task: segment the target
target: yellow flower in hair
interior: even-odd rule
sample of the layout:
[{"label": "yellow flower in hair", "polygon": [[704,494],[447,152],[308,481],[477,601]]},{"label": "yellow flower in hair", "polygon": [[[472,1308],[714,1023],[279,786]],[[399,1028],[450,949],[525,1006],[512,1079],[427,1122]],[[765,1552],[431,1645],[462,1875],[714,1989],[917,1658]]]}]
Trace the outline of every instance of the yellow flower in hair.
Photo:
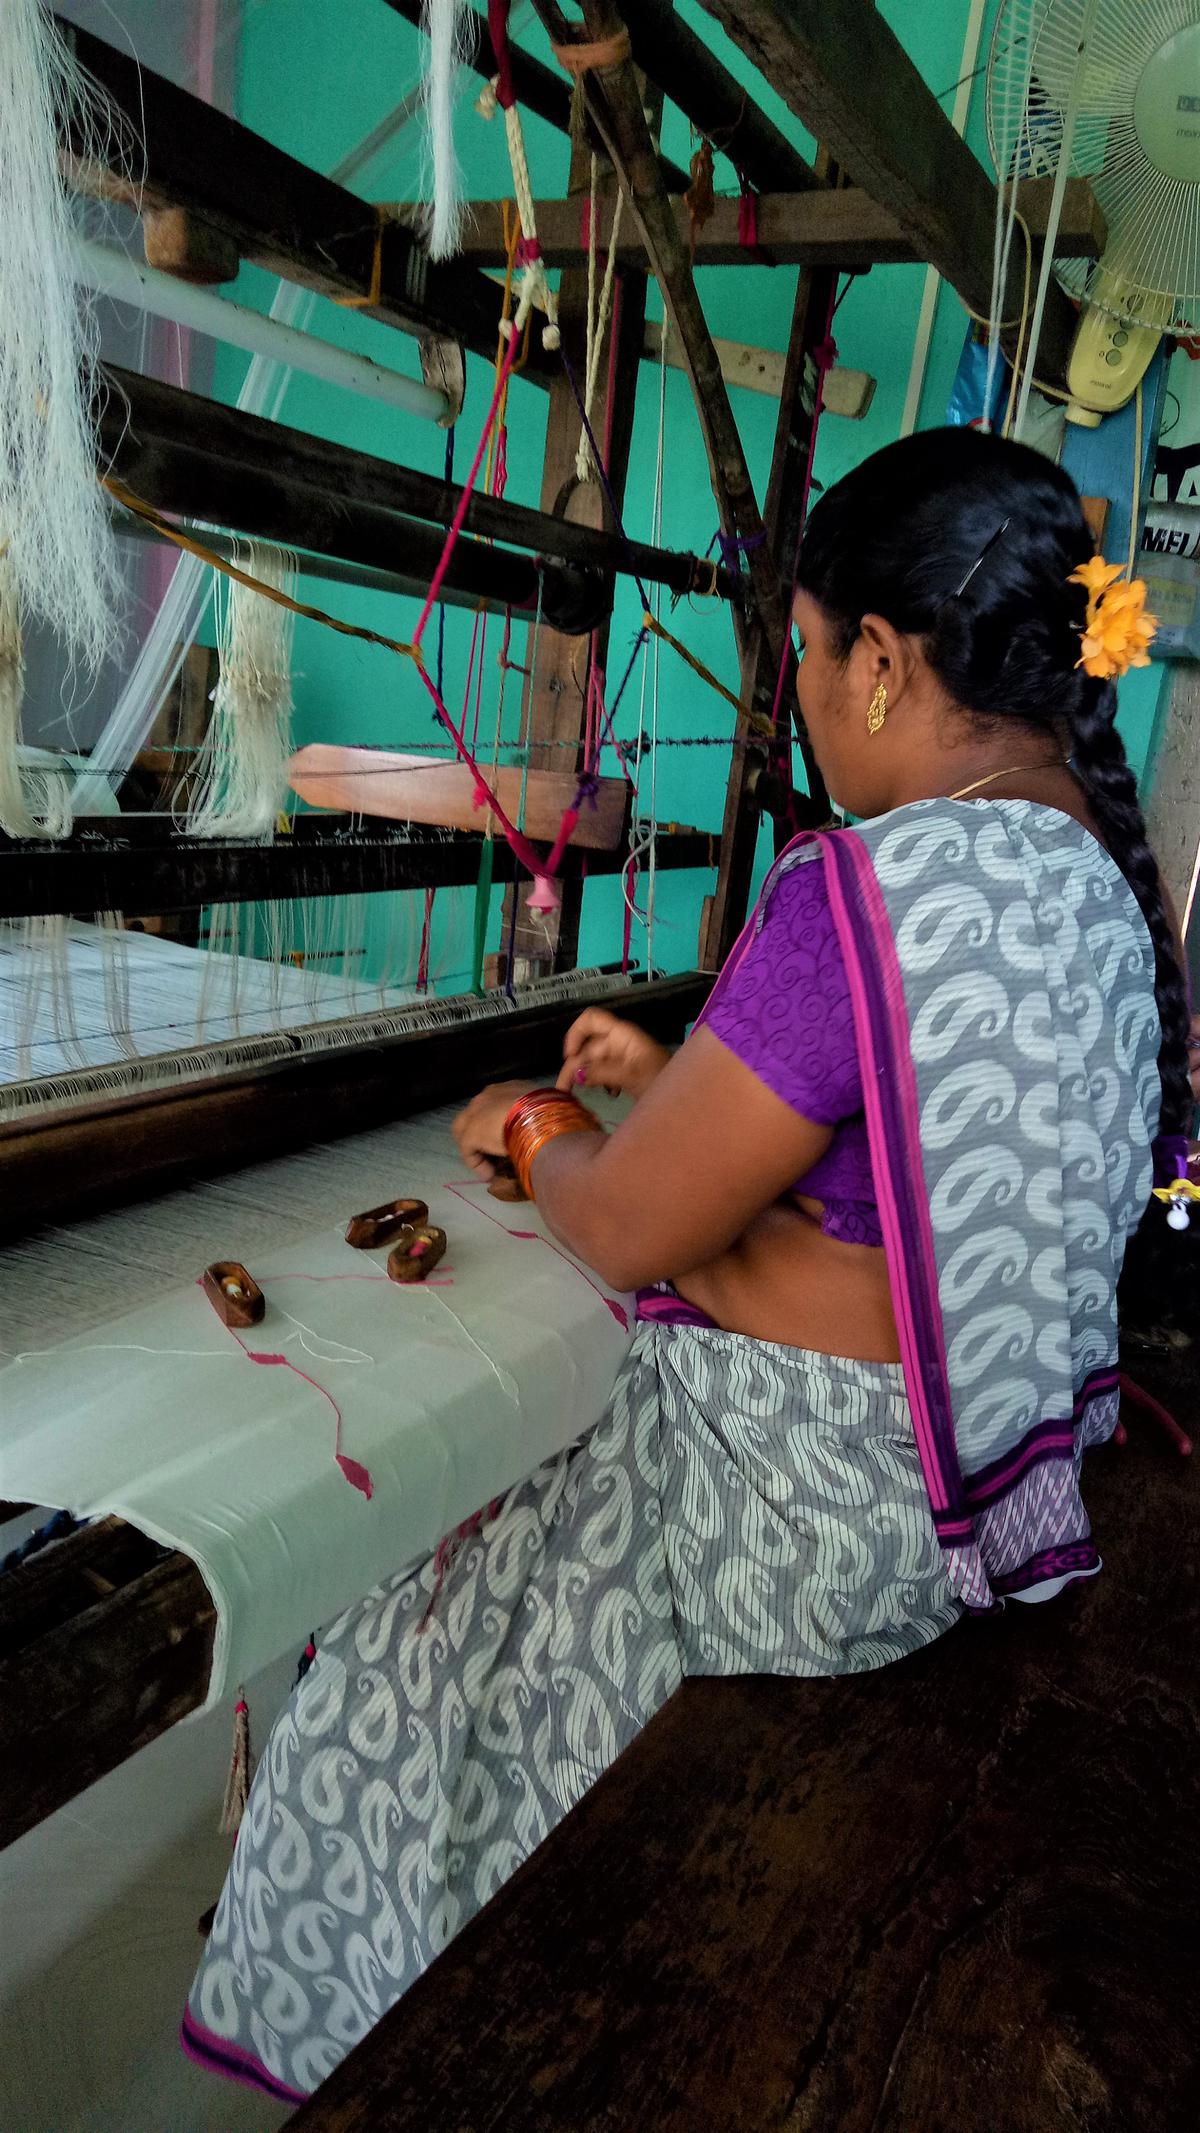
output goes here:
[{"label": "yellow flower in hair", "polygon": [[1095,679],[1108,680],[1119,678],[1131,668],[1149,666],[1149,647],[1158,630],[1157,618],[1145,611],[1146,586],[1139,578],[1122,584],[1123,569],[1095,556],[1070,575],[1068,582],[1082,585],[1088,593],[1087,611],[1081,644],[1081,657],[1076,663]]}]

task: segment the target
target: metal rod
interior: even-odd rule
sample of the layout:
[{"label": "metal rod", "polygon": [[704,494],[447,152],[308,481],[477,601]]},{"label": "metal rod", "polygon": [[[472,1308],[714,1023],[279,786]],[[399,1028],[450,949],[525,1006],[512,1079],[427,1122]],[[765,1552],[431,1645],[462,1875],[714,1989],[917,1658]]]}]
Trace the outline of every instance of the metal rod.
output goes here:
[{"label": "metal rod", "polygon": [[80,236],[74,244],[79,277],[91,290],[253,354],[275,359],[330,384],[429,420],[442,421],[450,410],[446,395],[423,383],[243,306],[213,291],[161,271],[114,248]]}]

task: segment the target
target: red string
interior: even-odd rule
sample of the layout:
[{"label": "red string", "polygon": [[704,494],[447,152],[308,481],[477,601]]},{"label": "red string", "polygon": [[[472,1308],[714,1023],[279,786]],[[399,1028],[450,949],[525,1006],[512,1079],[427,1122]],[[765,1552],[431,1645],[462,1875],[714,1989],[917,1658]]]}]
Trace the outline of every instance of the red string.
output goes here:
[{"label": "red string", "polygon": [[455,547],[461,531],[508,382],[519,351],[519,336],[514,332],[508,344],[505,357],[498,373],[492,400],[471,467],[464,485],[412,639],[413,646],[418,648],[437,600]]},{"label": "red string", "polygon": [[511,0],[488,0],[487,13],[489,32],[497,67],[496,97],[501,108],[507,110],[516,103],[516,94],[513,79],[511,54],[508,37],[508,28]]},{"label": "red string", "polygon": [[233,1327],[227,1325],[227,1329],[249,1361],[258,1365],[283,1367],[319,1393],[332,1409],[335,1417],[335,1461],[346,1480],[369,1500],[373,1494],[373,1482],[368,1468],[342,1452],[343,1415],[337,1403],[324,1387],[282,1354],[250,1350]]}]

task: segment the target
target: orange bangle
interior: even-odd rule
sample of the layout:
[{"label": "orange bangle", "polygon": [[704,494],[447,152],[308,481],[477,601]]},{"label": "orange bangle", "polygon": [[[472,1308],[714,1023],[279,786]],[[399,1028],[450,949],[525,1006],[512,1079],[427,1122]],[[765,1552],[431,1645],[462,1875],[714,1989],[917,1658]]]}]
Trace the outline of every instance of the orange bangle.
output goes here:
[{"label": "orange bangle", "polygon": [[531,1169],[536,1155],[551,1140],[578,1132],[604,1133],[599,1120],[573,1096],[553,1090],[536,1090],[515,1102],[506,1119],[504,1130],[505,1146],[519,1184],[527,1199],[532,1200]]}]

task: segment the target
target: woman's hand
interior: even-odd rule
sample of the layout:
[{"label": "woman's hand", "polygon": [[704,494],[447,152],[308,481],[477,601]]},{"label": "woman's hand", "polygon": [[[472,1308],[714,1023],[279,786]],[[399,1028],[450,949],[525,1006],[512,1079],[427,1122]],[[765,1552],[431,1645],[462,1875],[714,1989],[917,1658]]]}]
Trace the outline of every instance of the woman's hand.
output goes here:
[{"label": "woman's hand", "polygon": [[640,1098],[669,1062],[672,1054],[632,1024],[602,1009],[587,1009],[570,1028],[564,1044],[564,1064],[556,1084],[561,1091],[572,1091],[581,1086],[598,1087]]},{"label": "woman's hand", "polygon": [[524,1081],[513,1081],[487,1086],[455,1119],[452,1132],[465,1166],[482,1180],[490,1180],[495,1176],[498,1165],[507,1160],[504,1133],[504,1123],[514,1103],[540,1084]]}]

